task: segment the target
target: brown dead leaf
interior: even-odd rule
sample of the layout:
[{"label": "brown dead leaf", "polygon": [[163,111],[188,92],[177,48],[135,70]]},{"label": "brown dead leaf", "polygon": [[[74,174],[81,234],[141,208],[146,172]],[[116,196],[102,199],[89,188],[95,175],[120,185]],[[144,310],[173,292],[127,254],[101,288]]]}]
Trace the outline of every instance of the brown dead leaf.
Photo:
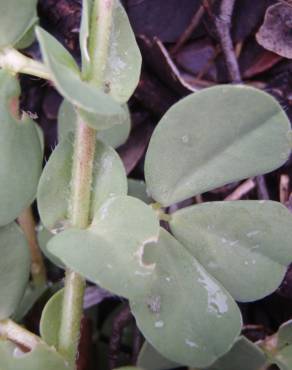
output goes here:
[{"label": "brown dead leaf", "polygon": [[258,43],[266,49],[272,51],[277,54],[287,58],[292,59],[292,5],[287,2],[280,2],[280,3],[273,5],[268,8],[266,13],[264,22],[256,36]]}]

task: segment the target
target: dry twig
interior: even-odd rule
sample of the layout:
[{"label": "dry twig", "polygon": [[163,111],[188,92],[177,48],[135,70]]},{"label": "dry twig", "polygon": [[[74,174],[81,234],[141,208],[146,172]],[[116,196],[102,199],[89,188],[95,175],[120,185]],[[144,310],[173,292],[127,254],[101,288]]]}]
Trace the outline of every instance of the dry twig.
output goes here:
[{"label": "dry twig", "polygon": [[230,194],[223,200],[229,201],[238,200],[255,188],[256,184],[253,178],[249,179],[244,182],[238,187]]},{"label": "dry twig", "polygon": [[290,180],[288,175],[284,174],[282,174],[280,178],[280,184],[279,195],[280,201],[283,205],[284,204],[287,202],[288,202],[289,198]]},{"label": "dry twig", "polygon": [[221,46],[223,51],[226,63],[231,80],[234,83],[241,83],[242,81],[238,63],[235,52],[230,32],[231,26],[231,17],[233,12],[234,6],[236,0],[222,0],[220,9],[220,13],[216,20],[216,27],[218,35],[220,39]]}]

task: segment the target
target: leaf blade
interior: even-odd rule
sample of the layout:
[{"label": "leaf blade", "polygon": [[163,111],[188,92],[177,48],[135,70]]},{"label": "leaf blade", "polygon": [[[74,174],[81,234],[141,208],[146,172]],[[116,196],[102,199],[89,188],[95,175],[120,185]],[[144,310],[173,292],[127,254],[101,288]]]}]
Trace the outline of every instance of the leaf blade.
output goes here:
[{"label": "leaf blade", "polygon": [[[37,197],[39,211],[42,221],[46,228],[50,230],[61,227],[68,224],[68,219],[70,192],[70,188],[73,160],[73,136],[70,135],[58,144],[51,156],[45,167],[39,182]],[[95,212],[107,198],[116,195],[125,195],[127,192],[127,180],[124,167],[117,153],[111,148],[97,139],[93,169],[91,203],[91,219]]]},{"label": "leaf blade", "polygon": [[30,205],[35,198],[38,181],[41,173],[42,161],[42,151],[38,133],[35,123],[25,114],[20,121],[14,117],[10,111],[9,105],[12,99],[18,99],[20,91],[19,82],[5,70],[0,70],[0,118],[1,122],[0,137],[0,175],[1,179],[0,194],[1,207],[0,208],[0,226],[5,225],[13,221],[20,213],[24,209]]},{"label": "leaf blade", "polygon": [[[106,122],[109,117],[116,116],[118,124],[121,118],[125,114],[120,106],[110,96],[106,94],[100,89],[95,87],[84,81],[82,81],[79,69],[73,58],[65,48],[52,36],[40,27],[36,27],[36,35],[39,42],[44,60],[52,75],[53,80],[60,93],[74,105],[90,114],[99,114],[105,118],[105,123],[103,127],[107,127]],[[88,120],[88,124],[92,124],[92,120]],[[92,127],[96,129],[100,127]]]},{"label": "leaf blade", "polygon": [[188,96],[173,106],[162,119],[156,128],[150,142],[145,161],[145,176],[148,189],[155,200],[166,206],[228,183],[259,174],[269,172],[283,164],[288,158],[290,151],[290,144],[288,135],[290,131],[289,121],[281,107],[271,96],[256,89],[244,86],[221,85],[205,89]]},{"label": "leaf blade", "polygon": [[[142,289],[153,270],[153,266],[144,264],[143,259],[144,248],[151,242],[157,240],[159,229],[158,219],[153,209],[137,199],[126,196],[119,196],[108,199],[96,212],[94,219],[90,227],[85,230],[69,229],[57,235],[48,242],[48,251],[59,259],[67,266],[93,282],[114,293],[128,297],[136,294]],[[82,249],[77,246],[82,244]]]},{"label": "leaf blade", "polygon": [[[287,268],[292,259],[292,253],[287,236],[291,234],[292,226],[291,216],[286,208],[277,202],[268,201],[264,202],[260,201],[228,201],[224,202],[215,202],[192,206],[172,214],[171,229],[175,236],[206,269],[212,275],[227,289],[236,300],[246,302],[262,298],[276,290],[283,279]],[[275,248],[276,244],[280,248]]]},{"label": "leaf blade", "polygon": [[[153,346],[165,357],[177,363],[199,368],[207,367],[230,349],[240,332],[241,326],[241,317],[238,307],[227,291],[214,279],[204,269],[170,234],[161,229],[158,244],[153,244],[152,249],[149,253],[154,255],[147,256],[155,261],[156,267],[150,279],[146,289],[130,301],[132,311],[140,328],[148,342]],[[180,305],[173,310],[173,301],[179,301]],[[164,338],[168,338],[167,343]]]},{"label": "leaf blade", "polygon": [[0,21],[0,49],[8,46],[12,46],[20,40],[27,30],[32,24],[36,22],[37,18],[36,10],[37,0],[27,0],[24,4],[20,5],[18,0],[13,0],[8,2],[4,0],[1,0],[0,5],[1,10]]},{"label": "leaf blade", "polygon": [[12,315],[16,310],[23,296],[29,278],[30,268],[30,254],[26,239],[16,223],[12,223],[4,227],[0,228],[0,251],[1,255],[0,264],[0,294],[1,298],[0,309],[0,320],[6,319]]}]

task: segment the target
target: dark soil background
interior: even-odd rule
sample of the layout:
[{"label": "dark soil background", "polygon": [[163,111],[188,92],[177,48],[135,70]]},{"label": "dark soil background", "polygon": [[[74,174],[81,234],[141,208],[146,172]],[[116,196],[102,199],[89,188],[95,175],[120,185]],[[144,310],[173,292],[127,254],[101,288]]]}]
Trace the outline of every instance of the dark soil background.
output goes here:
[{"label": "dark soil background", "polygon": [[[239,66],[239,75],[232,75],[232,66],[226,64],[226,56],[222,51],[222,36],[216,27],[216,20],[220,19],[220,1],[192,0],[124,0],[123,3],[127,11],[136,34],[143,57],[143,68],[140,82],[129,104],[132,115],[132,129],[130,137],[126,143],[118,149],[130,177],[143,180],[143,169],[144,155],[153,129],[167,109],[178,100],[196,90],[216,84],[232,82],[240,78],[245,83],[267,91],[277,98],[291,119],[292,115],[292,61],[259,46],[255,36],[263,22],[267,7],[278,2],[274,0],[237,0],[231,19],[231,32],[235,53]],[[93,303],[89,305],[83,324],[79,361],[79,370],[97,369],[104,370],[121,364],[134,362],[142,342],[142,337],[135,325],[126,303],[115,297],[103,298],[107,295],[94,288],[89,295]],[[240,305],[244,319],[244,334],[253,340],[257,340],[275,332],[281,323],[292,318],[292,269],[290,269],[281,287],[272,295],[260,301]],[[57,143],[57,114],[62,98],[48,82],[28,76],[22,78],[23,93],[22,98],[22,108],[38,116],[37,121],[45,132],[46,160]],[[79,61],[80,57],[78,42],[81,7],[81,0],[40,0],[38,8],[41,25],[59,39]],[[272,199],[282,202],[292,209],[292,200],[289,201],[292,160],[273,173],[244,182],[239,196],[243,199]],[[222,200],[231,195],[238,198],[233,192],[242,184],[235,183],[205,194],[187,202],[192,203],[210,200]],[[34,308],[27,320],[30,327],[36,328],[40,309]],[[62,272],[50,266],[49,276],[54,283],[62,278]],[[24,52],[35,58],[40,59],[40,51],[36,43]],[[287,23],[283,32],[287,35],[292,35],[292,24]],[[96,329],[99,329],[99,344],[90,337],[92,333],[96,335]],[[101,301],[98,306],[92,304]],[[105,352],[110,353],[109,360]]]}]

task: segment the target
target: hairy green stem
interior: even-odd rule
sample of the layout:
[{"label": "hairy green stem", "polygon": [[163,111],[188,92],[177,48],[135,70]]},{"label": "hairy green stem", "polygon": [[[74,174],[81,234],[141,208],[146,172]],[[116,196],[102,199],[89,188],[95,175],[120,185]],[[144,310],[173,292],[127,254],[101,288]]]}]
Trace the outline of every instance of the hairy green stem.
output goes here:
[{"label": "hairy green stem", "polygon": [[45,79],[50,80],[50,74],[46,67],[43,63],[36,61],[26,56],[19,52],[15,49],[11,48],[5,48],[0,51],[0,67],[4,68],[16,74],[21,73],[32,75],[41,78]]},{"label": "hairy green stem", "polygon": [[69,360],[72,365],[74,365],[76,361],[77,352],[80,336],[80,328],[83,309],[83,299],[85,288],[85,280],[77,273],[69,269],[66,270],[64,295],[62,309],[61,323],[59,335],[58,349],[60,353]]},{"label": "hairy green stem", "polygon": [[105,70],[107,62],[112,27],[112,23],[114,4],[114,0],[95,0],[92,10],[91,23],[92,26],[90,35],[91,35],[89,42],[89,53],[91,61],[92,61],[91,72],[87,79],[92,81],[97,85],[102,85]]},{"label": "hairy green stem", "polygon": [[4,320],[0,321],[0,338],[12,341],[12,342],[21,346],[28,350],[33,350],[38,344],[42,343],[42,340],[37,336],[30,332],[24,328],[18,325],[11,320],[7,319],[9,320]]},{"label": "hairy green stem", "polygon": [[[71,192],[70,211],[70,216],[72,226],[79,228],[87,228],[89,221],[90,199],[92,176],[92,172],[94,157],[96,138],[96,132],[80,120],[76,131],[75,140]],[[82,315],[82,307],[85,285],[85,280],[74,271],[67,269],[66,274],[64,296],[62,310],[62,316],[59,337],[59,351],[73,363],[75,362],[80,333],[80,326]]]},{"label": "hairy green stem", "polygon": [[91,186],[93,165],[96,140],[96,131],[88,126],[78,116],[78,121],[75,138],[75,143],[74,147],[75,149],[73,162],[72,185],[70,208],[71,224],[79,228],[85,228],[88,226],[89,218]]},{"label": "hairy green stem", "polygon": [[[72,178],[71,185],[71,196],[69,208],[71,226],[82,229],[88,227],[90,212],[92,173],[94,163],[94,159],[96,140],[96,131],[88,126],[79,115],[75,137]],[[61,353],[66,356],[73,365],[76,361],[76,358],[80,334],[80,326],[82,315],[82,307],[85,285],[85,280],[74,271],[67,269],[66,273],[64,295],[58,348]],[[101,87],[109,50],[110,35],[113,9],[113,0],[94,0],[92,22],[89,42],[90,50],[90,54],[92,62],[90,76],[87,76],[87,80],[92,81],[97,85]],[[98,26],[96,21],[98,17]]]}]

